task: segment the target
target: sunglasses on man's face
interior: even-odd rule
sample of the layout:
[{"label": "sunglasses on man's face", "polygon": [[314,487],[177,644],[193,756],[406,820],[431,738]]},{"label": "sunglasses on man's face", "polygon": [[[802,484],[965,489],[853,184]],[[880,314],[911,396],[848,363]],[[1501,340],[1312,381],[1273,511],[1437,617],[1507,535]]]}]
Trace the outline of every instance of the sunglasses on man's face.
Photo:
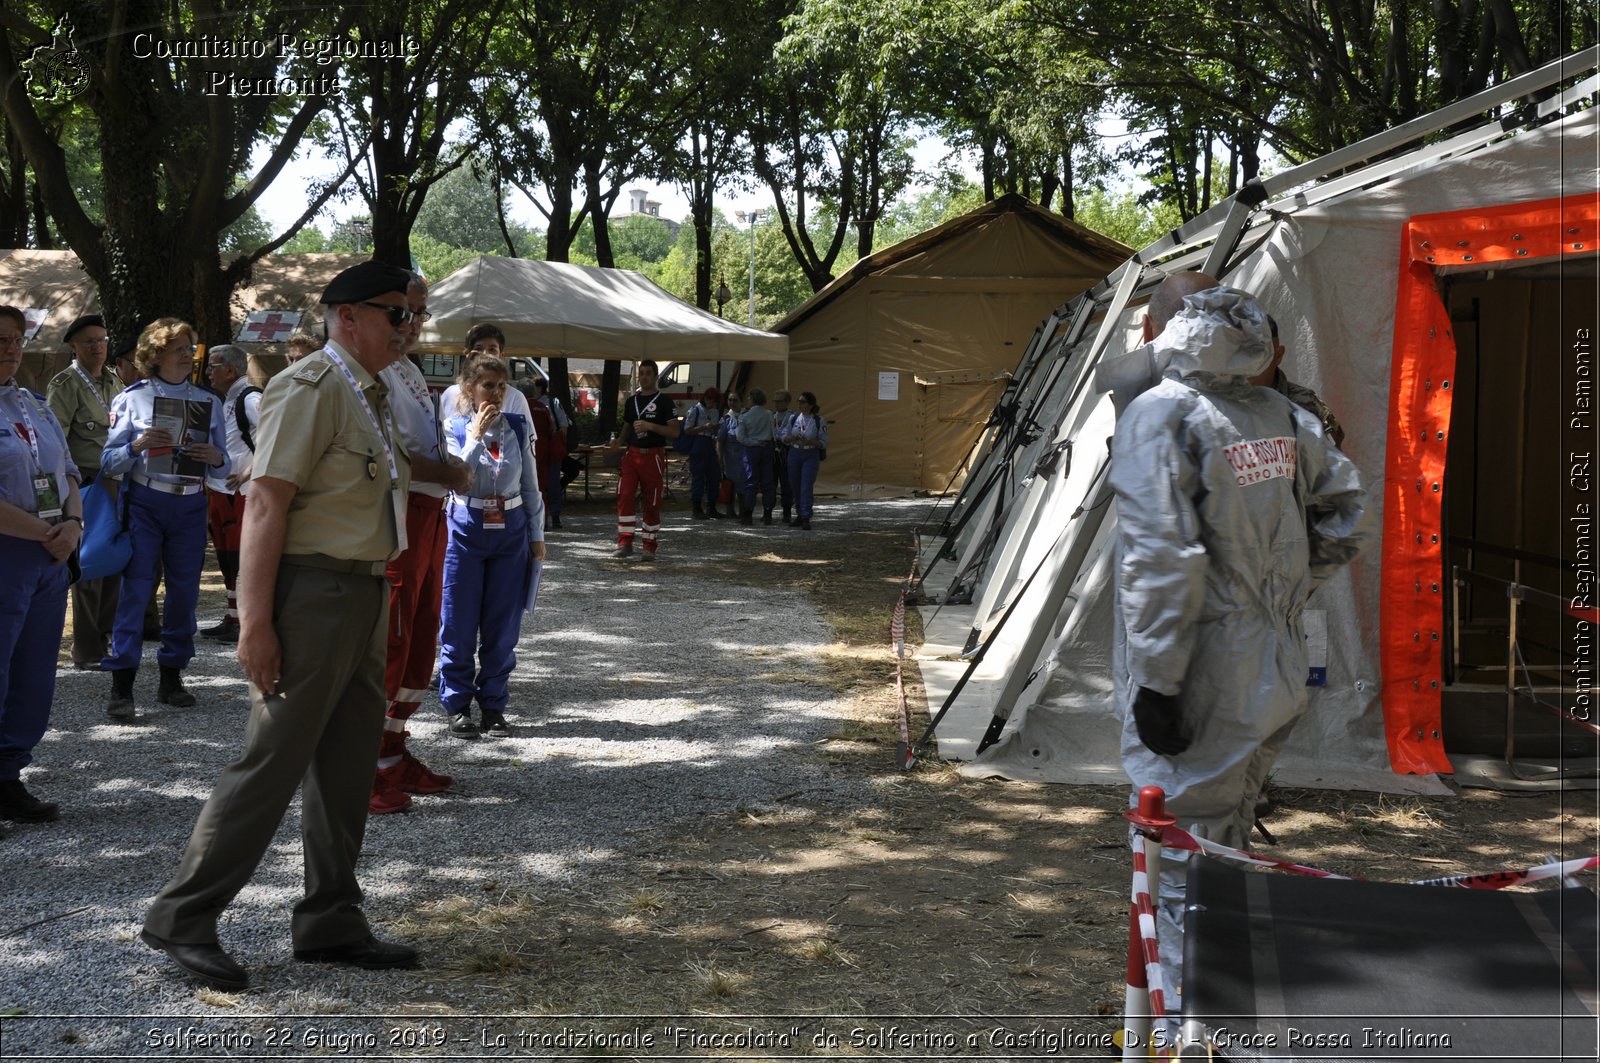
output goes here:
[{"label": "sunglasses on man's face", "polygon": [[393,327],[399,327],[409,323],[414,315],[406,306],[383,304],[367,301],[363,301],[360,305],[381,310],[386,312],[389,324]]}]

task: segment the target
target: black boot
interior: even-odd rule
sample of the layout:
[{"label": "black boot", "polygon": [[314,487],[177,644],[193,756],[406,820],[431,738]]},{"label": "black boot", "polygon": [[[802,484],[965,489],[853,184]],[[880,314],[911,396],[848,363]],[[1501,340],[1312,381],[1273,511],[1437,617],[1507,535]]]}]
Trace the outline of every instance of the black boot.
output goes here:
[{"label": "black boot", "polygon": [[792,506],[785,506],[783,509],[783,521],[785,525],[791,525],[794,523],[792,515]]},{"label": "black boot", "polygon": [[753,501],[746,500],[741,497],[740,504],[740,519],[741,525],[748,526],[753,525]]},{"label": "black boot", "polygon": [[196,699],[183,685],[181,669],[168,666],[160,666],[160,678],[158,690],[158,702],[180,708],[192,707],[196,703]]},{"label": "black boot", "polygon": [[692,502],[692,516],[697,519],[705,519],[705,514],[701,502],[697,499]]},{"label": "black boot", "polygon": [[112,670],[112,694],[105,711],[112,720],[131,721],[137,718],[133,692],[134,681],[137,674],[137,668],[127,668]]},{"label": "black boot", "polygon": [[773,508],[769,506],[764,508],[762,521],[764,525],[773,525]]},{"label": "black boot", "polygon": [[20,779],[0,781],[0,817],[17,822],[36,823],[53,821],[59,818],[59,806],[52,802],[42,802],[29,793]]}]

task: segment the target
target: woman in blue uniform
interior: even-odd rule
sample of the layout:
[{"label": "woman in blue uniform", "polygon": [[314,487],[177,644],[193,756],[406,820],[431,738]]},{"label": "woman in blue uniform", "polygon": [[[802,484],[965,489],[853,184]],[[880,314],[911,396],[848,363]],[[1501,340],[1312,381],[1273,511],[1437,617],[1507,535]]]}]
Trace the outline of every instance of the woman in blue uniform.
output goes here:
[{"label": "woman in blue uniform", "polygon": [[790,423],[787,435],[782,439],[789,447],[787,455],[791,485],[795,493],[796,515],[793,525],[809,531],[813,507],[814,486],[820,464],[822,450],[827,444],[826,427],[812,392],[801,392],[797,401],[798,412]]},{"label": "woman in blue uniform", "polygon": [[[544,505],[538,485],[529,424],[521,415],[501,413],[510,375],[508,366],[500,357],[481,355],[470,358],[462,372],[457,409],[445,425],[448,452],[464,461],[473,478],[467,493],[450,495],[441,616],[440,700],[454,735],[465,738],[510,736],[504,716],[522,616],[529,597],[532,562],[545,559]],[[481,725],[473,721],[470,709],[475,699],[480,707]]]},{"label": "woman in blue uniform", "polygon": [[[736,431],[742,408],[741,398],[738,393],[730,389],[724,396],[726,407],[720,420],[716,436],[723,477],[732,481],[734,498],[740,498],[745,478],[744,467],[744,448],[736,439]],[[736,512],[736,503],[730,498],[728,516],[733,517]],[[716,498],[720,498],[720,485]]]},{"label": "woman in blue uniform", "polygon": [[202,481],[206,473],[224,479],[230,471],[222,402],[215,394],[190,382],[196,339],[193,328],[177,318],[161,318],[147,326],[140,335],[133,357],[145,377],[112,400],[110,429],[101,467],[104,474],[124,477],[122,500],[133,544],[132,557],[123,577],[110,653],[102,667],[112,674],[112,693],[106,712],[113,719],[127,721],[136,718],[133,687],[141,659],[144,610],[153,589],[158,561],[164,570],[167,590],[157,659],[160,671],[158,701],[177,707],[193,706],[195,699],[183,686],[182,671],[194,655],[195,615],[207,536],[207,504]]},{"label": "woman in blue uniform", "polygon": [[25,317],[16,307],[0,306],[0,817],[19,822],[41,822],[57,819],[59,806],[33,797],[19,778],[46,729],[51,709],[70,578],[68,562],[81,539],[82,517],[78,468],[71,462],[64,433],[43,397],[17,386],[14,378],[21,362]]}]

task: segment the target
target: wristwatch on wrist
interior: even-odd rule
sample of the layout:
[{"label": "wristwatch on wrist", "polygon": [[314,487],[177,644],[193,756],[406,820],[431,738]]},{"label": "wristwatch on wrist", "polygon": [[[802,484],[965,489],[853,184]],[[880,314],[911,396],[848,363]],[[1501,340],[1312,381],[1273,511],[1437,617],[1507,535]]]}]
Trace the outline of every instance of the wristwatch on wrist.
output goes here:
[{"label": "wristwatch on wrist", "polygon": [[72,521],[77,523],[80,527],[80,528],[84,526],[84,521],[81,515],[68,514],[62,517],[62,521]]}]

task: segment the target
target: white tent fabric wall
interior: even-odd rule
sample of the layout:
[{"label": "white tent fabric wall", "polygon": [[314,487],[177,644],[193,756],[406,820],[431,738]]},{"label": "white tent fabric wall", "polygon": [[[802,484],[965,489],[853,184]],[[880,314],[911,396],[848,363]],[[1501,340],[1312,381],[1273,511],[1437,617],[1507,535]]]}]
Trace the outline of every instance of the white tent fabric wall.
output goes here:
[{"label": "white tent fabric wall", "polygon": [[664,366],[667,361],[787,361],[789,337],[739,325],[685,303],[635,271],[483,255],[431,286],[428,305],[433,317],[423,328],[417,350],[424,353],[460,353],[461,339],[474,324],[491,321],[506,333],[508,354],[620,360],[653,359]]},{"label": "white tent fabric wall", "polygon": [[[1111,426],[1110,400],[1090,387],[1064,419],[1061,441],[1072,441],[1070,473],[1020,479],[1051,443],[1043,437],[1008,454],[990,449],[978,462],[968,484],[982,484],[997,462],[1013,459],[1020,480],[1012,497],[967,499],[965,505],[1005,507],[1005,528],[976,584],[976,606],[924,606],[927,637],[921,667],[933,712],[968,667],[954,655],[973,646],[975,631],[987,636],[1042,559],[1043,567],[939,727],[940,755],[968,760],[989,723],[1008,677],[1038,673],[1010,706],[1003,736],[963,771],[1045,782],[1119,781],[1119,724],[1110,711],[1114,512],[1106,515],[1069,567],[1061,564],[1095,488],[1088,480],[1104,460]],[[1597,188],[1597,112],[1590,110],[1458,157],[1422,163],[1386,181],[1309,206],[1291,196],[1266,206],[1280,212],[1263,244],[1258,230],[1243,242],[1254,247],[1223,280],[1254,293],[1281,324],[1290,377],[1318,390],[1347,427],[1346,449],[1366,475],[1373,506],[1381,506],[1401,225],[1414,215],[1469,209],[1473,204],[1535,201]],[[1383,729],[1378,646],[1379,555],[1375,550],[1318,590],[1309,607],[1325,612],[1329,639],[1328,686],[1311,690],[1311,706],[1279,764],[1283,783],[1405,792],[1446,792],[1435,776],[1399,776],[1390,770]],[[1041,372],[1018,387],[1033,390],[1028,411],[1047,432],[1077,380]],[[937,563],[926,588],[937,595],[956,572],[973,570],[987,516],[970,521],[954,544],[957,557]],[[1131,348],[1143,308],[1124,310],[1107,358]],[[928,566],[946,544],[934,539],[923,558]],[[1198,268],[1192,255],[1176,269]],[[1077,350],[1090,343],[1091,326]]]}]

